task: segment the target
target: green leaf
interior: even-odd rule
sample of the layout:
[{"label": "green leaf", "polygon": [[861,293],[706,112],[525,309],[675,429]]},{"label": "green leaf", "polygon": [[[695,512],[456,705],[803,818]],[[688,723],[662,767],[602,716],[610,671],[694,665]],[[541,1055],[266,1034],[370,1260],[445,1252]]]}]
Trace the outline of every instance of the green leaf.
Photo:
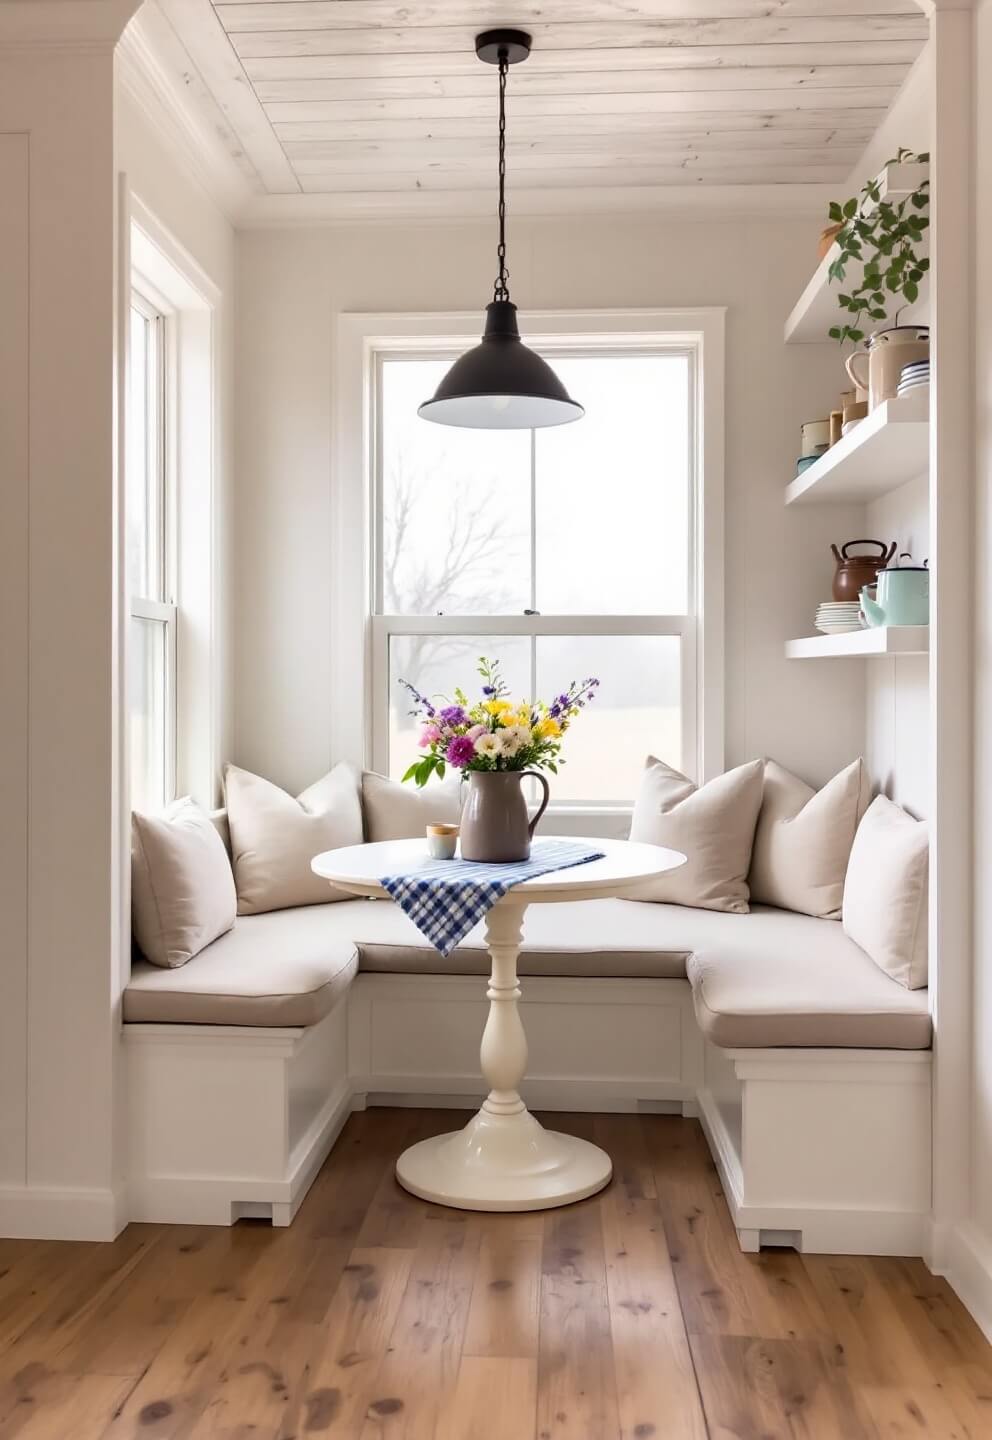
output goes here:
[{"label": "green leaf", "polygon": [[830,220],[834,222],[839,222],[843,220],[843,215],[841,207],[839,203],[835,201],[831,201],[829,205],[828,215]]},{"label": "green leaf", "polygon": [[911,304],[917,300],[919,293],[918,285],[911,281],[907,281],[903,288],[903,293],[907,301]]},{"label": "green leaf", "polygon": [[414,761],[407,770],[402,777],[401,783],[404,783],[415,777],[420,767],[420,761]]},{"label": "green leaf", "polygon": [[436,772],[439,779],[443,781],[446,771],[446,764],[444,760],[439,760],[436,765]]},{"label": "green leaf", "polygon": [[857,200],[853,198],[847,201],[843,208],[843,216],[848,219],[852,218],[857,213]]}]

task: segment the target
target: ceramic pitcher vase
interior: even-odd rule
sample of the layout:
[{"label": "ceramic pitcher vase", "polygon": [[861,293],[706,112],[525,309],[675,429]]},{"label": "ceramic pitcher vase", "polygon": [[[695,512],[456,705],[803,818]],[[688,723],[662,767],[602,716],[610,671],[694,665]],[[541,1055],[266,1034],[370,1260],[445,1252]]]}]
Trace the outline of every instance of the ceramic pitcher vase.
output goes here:
[{"label": "ceramic pitcher vase", "polygon": [[[471,771],[468,777],[468,790],[461,816],[461,855],[464,860],[497,863],[525,860],[529,858],[531,842],[535,829],[549,802],[550,792],[546,778],[538,771]],[[521,785],[524,775],[533,775],[543,788],[543,797],[535,817],[530,821]]]}]

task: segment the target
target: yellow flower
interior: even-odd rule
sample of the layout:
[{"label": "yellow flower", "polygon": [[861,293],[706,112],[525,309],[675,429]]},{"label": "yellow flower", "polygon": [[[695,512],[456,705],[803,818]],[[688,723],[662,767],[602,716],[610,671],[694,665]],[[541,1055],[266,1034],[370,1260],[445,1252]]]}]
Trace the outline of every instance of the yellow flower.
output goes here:
[{"label": "yellow flower", "polygon": [[550,717],[546,717],[537,724],[534,728],[534,734],[539,738],[544,739],[558,737],[561,733],[561,727],[558,721]]},{"label": "yellow flower", "polygon": [[485,701],[482,708],[489,714],[495,716],[501,716],[508,711],[514,709],[512,703],[502,699]]}]

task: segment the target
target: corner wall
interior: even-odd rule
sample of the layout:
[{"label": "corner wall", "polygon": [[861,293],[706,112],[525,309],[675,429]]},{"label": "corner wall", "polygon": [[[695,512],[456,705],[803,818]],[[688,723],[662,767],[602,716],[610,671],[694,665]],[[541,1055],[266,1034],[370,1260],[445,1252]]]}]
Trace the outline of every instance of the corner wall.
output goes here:
[{"label": "corner wall", "polygon": [[976,592],[974,669],[976,696],[974,799],[975,815],[975,900],[973,1017],[973,1083],[971,1129],[972,1181],[970,1216],[964,1238],[966,1248],[958,1264],[971,1285],[971,1294],[961,1292],[992,1339],[992,883],[992,593],[992,316],[992,277],[987,260],[992,250],[992,0],[982,0],[976,9],[975,214],[976,302],[975,405],[976,427]]},{"label": "corner wall", "polygon": [[[810,631],[815,604],[830,593],[830,542],[854,536],[857,510],[787,512],[781,493],[794,472],[801,422],[824,413],[824,397],[845,386],[838,350],[809,346],[798,358],[782,344],[782,323],[815,265],[816,223],[790,221],[621,219],[513,222],[511,234],[513,288],[525,332],[527,307],[550,310],[727,305],[726,448],[726,756],[728,765],[766,753],[818,783],[863,751],[864,739],[863,662],[808,663],[784,660],[783,641]],[[338,313],[478,310],[481,315],[494,262],[494,234],[489,224],[379,226],[248,231],[238,235],[237,553],[235,761],[296,791],[326,771],[334,757],[330,725],[332,414],[334,327]]]}]

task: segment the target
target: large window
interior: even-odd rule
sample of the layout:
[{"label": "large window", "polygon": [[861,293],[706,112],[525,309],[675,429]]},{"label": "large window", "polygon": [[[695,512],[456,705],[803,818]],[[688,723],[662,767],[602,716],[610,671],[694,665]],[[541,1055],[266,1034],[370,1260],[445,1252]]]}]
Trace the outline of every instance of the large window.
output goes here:
[{"label": "large window", "polygon": [[646,341],[639,336],[630,343],[543,348],[568,388],[586,407],[586,418],[571,426],[532,432],[487,432],[452,429],[425,423],[415,413],[450,363],[451,353],[373,353],[373,761],[398,777],[416,753],[416,728],[398,680],[407,679],[424,693],[445,695],[473,678],[477,655],[497,656],[516,692],[525,697],[552,695],[571,681],[594,675],[602,681],[597,701],[570,733],[553,797],[557,806],[621,808],[630,804],[645,755],[650,752],[693,774],[697,773],[698,485],[699,349],[686,341]]},{"label": "large window", "polygon": [[129,316],[128,375],[125,475],[125,576],[130,619],[128,670],[130,793],[132,808],[144,811],[158,809],[174,796],[176,765],[176,617],[173,545],[173,462],[169,418],[171,409],[168,316],[138,291],[133,289]]}]

